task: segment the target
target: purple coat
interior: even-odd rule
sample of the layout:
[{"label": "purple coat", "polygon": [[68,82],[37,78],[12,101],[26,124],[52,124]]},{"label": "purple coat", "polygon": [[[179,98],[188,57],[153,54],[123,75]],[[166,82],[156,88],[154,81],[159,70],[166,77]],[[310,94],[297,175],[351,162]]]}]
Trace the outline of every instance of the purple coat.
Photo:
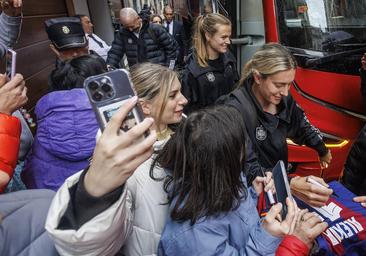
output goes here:
[{"label": "purple coat", "polygon": [[31,151],[27,157],[22,175],[22,179],[28,188],[44,188],[56,190],[62,185],[65,179],[88,166],[88,160],[92,155],[95,145],[95,140],[98,127],[95,116],[84,89],[74,89],[72,90],[51,92],[40,99],[36,106],[35,113],[37,117],[37,131]]}]

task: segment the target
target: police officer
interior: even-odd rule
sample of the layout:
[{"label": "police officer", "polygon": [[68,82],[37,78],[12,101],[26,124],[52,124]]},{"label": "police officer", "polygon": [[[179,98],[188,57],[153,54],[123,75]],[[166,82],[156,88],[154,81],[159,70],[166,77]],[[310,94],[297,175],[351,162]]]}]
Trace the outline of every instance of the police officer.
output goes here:
[{"label": "police officer", "polygon": [[73,58],[79,56],[89,54],[88,43],[81,23],[80,18],[74,17],[61,17],[50,19],[45,21],[45,27],[48,37],[51,42],[50,47],[51,49],[56,55],[60,60],[65,60]]},{"label": "police officer", "polygon": [[228,48],[230,44],[231,30],[231,22],[224,16],[220,14],[206,14],[208,15],[198,17],[196,21],[194,36],[193,41],[194,52],[188,57],[186,66],[182,76],[182,92],[189,102],[185,109],[185,114],[201,108],[214,104],[217,98],[232,91],[236,82],[240,79],[236,67],[236,61],[234,57],[230,52]]}]

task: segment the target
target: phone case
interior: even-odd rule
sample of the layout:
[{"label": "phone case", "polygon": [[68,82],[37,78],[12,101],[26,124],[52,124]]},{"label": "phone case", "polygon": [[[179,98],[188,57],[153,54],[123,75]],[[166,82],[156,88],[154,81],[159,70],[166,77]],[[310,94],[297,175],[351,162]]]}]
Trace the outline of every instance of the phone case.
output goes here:
[{"label": "phone case", "polygon": [[293,198],[292,197],[287,175],[286,169],[282,160],[279,160],[275,166],[272,171],[272,175],[274,182],[274,183],[276,190],[276,196],[277,202],[281,202],[282,204],[281,216],[283,221],[286,217],[287,213],[287,208],[286,199],[288,196],[291,200]]},{"label": "phone case", "polygon": [[6,75],[11,79],[15,76],[16,70],[16,57],[17,53],[11,49],[8,49],[6,53]]},{"label": "phone case", "polygon": [[[89,77],[84,82],[84,87],[86,90],[87,94],[97,118],[100,127],[102,131],[105,129],[106,125],[113,115],[123,103],[126,100],[134,96],[135,94],[127,71],[122,69],[118,69],[103,74]],[[142,122],[143,118],[143,113],[138,103],[128,115],[121,125],[121,130],[126,131],[128,130],[138,123]]]}]

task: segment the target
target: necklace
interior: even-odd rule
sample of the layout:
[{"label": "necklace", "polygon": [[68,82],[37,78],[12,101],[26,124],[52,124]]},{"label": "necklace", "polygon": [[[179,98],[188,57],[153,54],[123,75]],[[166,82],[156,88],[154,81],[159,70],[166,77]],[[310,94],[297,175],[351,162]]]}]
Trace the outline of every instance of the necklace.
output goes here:
[{"label": "necklace", "polygon": [[160,132],[157,132],[157,140],[159,141],[164,140],[170,136],[173,132],[172,131],[168,126],[167,128]]}]

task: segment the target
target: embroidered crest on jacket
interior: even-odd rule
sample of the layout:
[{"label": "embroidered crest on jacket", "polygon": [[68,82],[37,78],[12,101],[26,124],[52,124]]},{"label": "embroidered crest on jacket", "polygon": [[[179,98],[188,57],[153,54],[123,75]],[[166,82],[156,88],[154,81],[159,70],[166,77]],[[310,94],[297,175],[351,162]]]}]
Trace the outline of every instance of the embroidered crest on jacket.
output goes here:
[{"label": "embroidered crest on jacket", "polygon": [[262,141],[266,139],[267,137],[267,132],[261,124],[259,127],[256,127],[256,139]]}]

